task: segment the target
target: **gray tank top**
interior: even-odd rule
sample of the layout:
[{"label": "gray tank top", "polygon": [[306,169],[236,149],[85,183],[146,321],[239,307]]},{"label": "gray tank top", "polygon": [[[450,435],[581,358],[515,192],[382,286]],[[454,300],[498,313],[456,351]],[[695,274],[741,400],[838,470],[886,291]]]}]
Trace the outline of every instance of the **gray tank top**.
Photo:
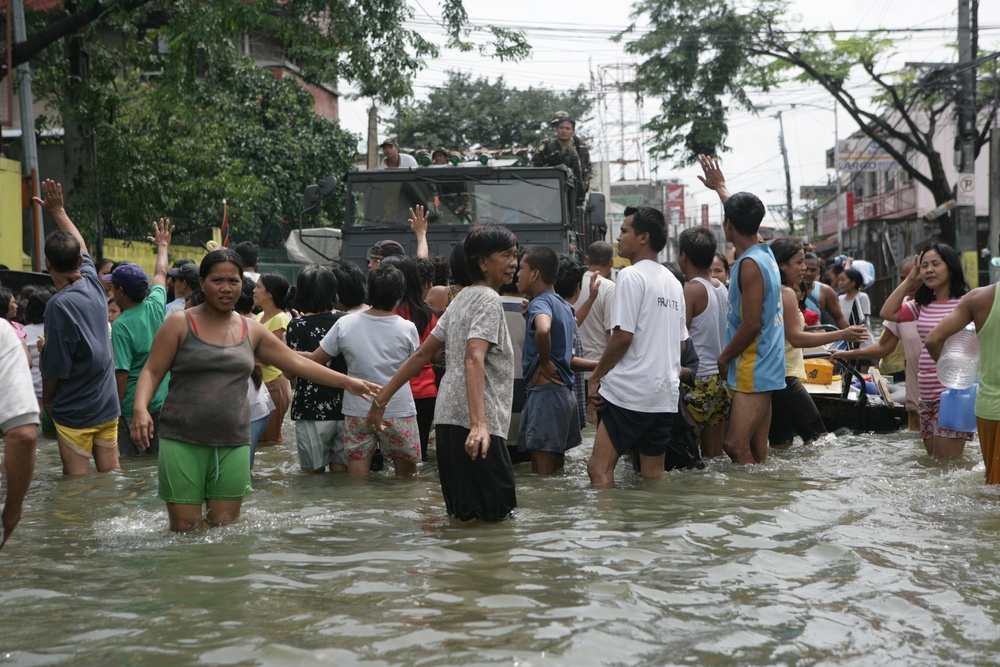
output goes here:
[{"label": "gray tank top", "polygon": [[161,411],[160,430],[161,437],[204,446],[249,446],[250,435],[249,428],[250,407],[247,398],[247,383],[254,366],[254,351],[248,333],[246,320],[241,317],[242,335],[240,342],[230,345],[217,345],[206,342],[198,336],[196,324],[190,314],[186,312],[188,331],[178,350],[171,368],[168,392]]}]

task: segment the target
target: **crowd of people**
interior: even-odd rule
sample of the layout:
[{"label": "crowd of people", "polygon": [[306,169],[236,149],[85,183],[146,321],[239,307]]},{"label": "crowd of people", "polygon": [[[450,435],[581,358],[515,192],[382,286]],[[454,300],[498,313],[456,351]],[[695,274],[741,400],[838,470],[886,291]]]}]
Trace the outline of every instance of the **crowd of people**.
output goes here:
[{"label": "crowd of people", "polygon": [[[613,248],[603,240],[590,245],[583,264],[543,246],[521,247],[511,230],[496,224],[474,224],[448,259],[427,256],[427,211],[410,210],[418,256],[407,257],[400,242],[386,238],[370,248],[367,274],[351,262],[305,266],[293,286],[280,274],[256,272],[256,248],[251,244],[211,250],[200,263],[168,260],[173,228],[165,218],[154,223],[149,240],[158,251],[152,279],[137,264],[94,264],[83,238],[65,211],[60,184],[45,180],[39,202],[59,227],[45,239],[45,261],[55,289],[31,288],[21,297],[0,289],[10,326],[0,324],[0,381],[8,388],[0,412],[0,430],[5,436],[4,542],[17,524],[33,467],[39,424],[50,417],[66,476],[120,470],[120,457],[157,455],[159,496],[166,504],[171,530],[182,531],[234,521],[249,490],[256,447],[282,442],[281,424],[290,405],[299,464],[304,473],[341,472],[362,478],[389,458],[397,477],[414,477],[433,446],[447,513],[461,521],[507,519],[517,508],[513,463],[527,461],[536,475],[556,474],[588,423],[597,426],[586,470],[594,487],[612,486],[619,458],[627,456],[643,479],[656,480],[669,469],[703,467],[702,459],[726,455],[738,465],[764,462],[770,449],[818,439],[826,430],[806,389],[802,349],[844,343],[832,358],[873,363],[903,343],[909,375],[908,400],[929,455],[957,457],[975,433],[951,431],[937,423],[942,390],[934,365],[945,339],[973,321],[984,342],[977,413],[988,482],[1000,483],[1000,378],[996,369],[1000,328],[991,318],[996,286],[969,291],[955,250],[933,243],[905,264],[906,276],[880,309],[886,332],[872,342],[864,275],[849,266],[836,278],[841,294],[819,280],[819,260],[796,238],[760,239],[764,204],[751,192],[730,193],[717,160],[702,156],[703,182],[723,201],[725,239],[736,255],[731,264],[708,228],[686,229],[679,236],[678,265],[659,263],[668,232],[663,212],[647,206],[626,209],[616,252],[630,263],[612,276]],[[808,320],[832,323],[827,331],[806,331]]]}]

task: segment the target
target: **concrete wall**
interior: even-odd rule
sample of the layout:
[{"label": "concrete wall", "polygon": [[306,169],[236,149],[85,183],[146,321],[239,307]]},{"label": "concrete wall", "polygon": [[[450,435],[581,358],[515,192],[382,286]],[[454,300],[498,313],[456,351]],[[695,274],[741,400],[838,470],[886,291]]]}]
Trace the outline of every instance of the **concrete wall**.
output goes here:
[{"label": "concrete wall", "polygon": [[5,264],[12,270],[31,270],[31,260],[23,251],[22,208],[23,198],[20,162],[0,157],[0,263]]},{"label": "concrete wall", "polygon": [[[151,278],[155,269],[156,251],[152,243],[145,241],[129,241],[108,238],[104,240],[104,256],[119,262],[125,261],[140,265]],[[170,264],[179,259],[190,259],[199,264],[208,252],[206,247],[192,246],[171,245],[169,249]],[[213,228],[213,239],[217,242],[221,242],[221,229]]]}]

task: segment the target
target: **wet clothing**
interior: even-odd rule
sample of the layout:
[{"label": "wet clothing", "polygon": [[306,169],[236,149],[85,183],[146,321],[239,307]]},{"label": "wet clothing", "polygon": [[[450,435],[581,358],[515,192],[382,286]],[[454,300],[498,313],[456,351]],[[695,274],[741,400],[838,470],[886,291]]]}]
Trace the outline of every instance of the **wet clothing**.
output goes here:
[{"label": "wet clothing", "polygon": [[569,387],[551,383],[545,384],[528,384],[526,401],[521,415],[518,439],[518,451],[523,452],[536,451],[563,454],[568,450],[583,443],[579,423],[579,410],[573,390]]},{"label": "wet clothing", "polygon": [[158,497],[169,503],[202,505],[206,500],[242,500],[250,487],[250,449],[248,445],[208,447],[181,441],[163,438],[161,442],[161,451],[158,458]]},{"label": "wet clothing", "polygon": [[247,382],[254,368],[254,349],[251,343],[245,319],[239,318],[242,329],[241,339],[236,343],[225,345],[212,344],[200,338],[193,318],[189,311],[185,313],[188,330],[178,349],[172,365],[168,392],[164,402],[160,421],[161,457],[166,439],[210,447],[235,447],[249,445],[250,406],[247,397]]},{"label": "wet clothing", "polygon": [[713,375],[718,375],[718,366],[710,361],[719,358],[724,348],[724,337],[728,304],[728,289],[720,282],[718,286],[712,285],[710,281],[697,277],[692,280],[698,283],[706,290],[708,300],[705,310],[693,318],[689,333],[700,360],[706,360],[699,367],[697,377],[701,380]]},{"label": "wet clothing", "polygon": [[[342,407],[344,394],[344,389],[325,386],[299,377],[291,406],[291,416],[292,420],[334,421],[343,419]],[[285,336],[286,343],[294,351],[313,352],[319,345],[321,340],[346,313],[337,311],[312,314],[294,318],[288,325]],[[326,364],[328,368],[346,375],[348,366],[343,355],[337,355]]]},{"label": "wet clothing", "polygon": [[696,378],[694,387],[686,389],[683,394],[684,405],[694,422],[701,427],[716,425],[728,419],[732,398],[732,392],[724,380],[717,373],[703,378]]},{"label": "wet clothing", "polygon": [[995,288],[995,294],[990,313],[977,335],[980,347],[980,362],[978,377],[979,385],[977,392],[975,412],[978,418],[985,420],[1000,420],[1000,289]]},{"label": "wet clothing", "polygon": [[[154,337],[164,320],[164,306],[166,298],[166,289],[160,285],[154,285],[145,299],[140,303],[122,312],[112,326],[112,345],[114,353],[115,371],[126,371],[128,375],[125,392],[121,405],[121,415],[130,418],[133,414],[135,388],[142,369],[148,358]],[[154,393],[147,409],[150,414],[159,412],[166,394],[169,380],[169,372]]]},{"label": "wet clothing", "polygon": [[981,450],[986,469],[985,476],[987,484],[1000,484],[1000,421],[985,419],[977,416],[977,426]]},{"label": "wet clothing", "polygon": [[760,330],[746,348],[729,362],[728,385],[735,391],[749,393],[776,391],[785,388],[785,371],[783,308],[781,300],[781,286],[779,270],[772,252],[766,244],[755,244],[746,250],[733,265],[729,289],[726,341],[728,345],[742,321],[742,294],[739,285],[739,273],[745,261],[752,261],[757,264],[763,277],[764,286],[763,307]]},{"label": "wet clothing", "polygon": [[438,467],[443,494],[448,514],[462,521],[477,519],[489,521],[501,521],[511,516],[517,507],[513,470],[508,451],[503,438],[492,434],[486,459],[471,460],[464,447],[470,429],[461,426],[437,423],[436,428],[436,442]]},{"label": "wet clothing", "polygon": [[919,401],[918,412],[920,427],[920,436],[922,440],[930,440],[936,437],[959,439],[970,441],[976,436],[975,432],[958,431],[942,427],[939,422],[940,399],[932,401]]},{"label": "wet clothing", "polygon": [[683,290],[679,282],[669,270],[652,260],[643,260],[623,269],[619,274],[612,309],[612,326],[633,334],[632,342],[622,358],[601,380],[600,395],[620,408],[650,413],[676,413],[678,408],[681,342],[688,338]]},{"label": "wet clothing", "polygon": [[798,377],[790,376],[785,378],[786,386],[780,390],[773,392],[771,397],[772,417],[770,422],[768,440],[773,445],[791,443],[797,434],[806,444],[827,433],[826,427],[812,398]]},{"label": "wet clothing", "polygon": [[634,447],[643,455],[654,457],[664,455],[670,442],[674,423],[674,414],[666,412],[641,412],[622,407],[607,400],[599,409],[599,420],[606,430],[612,444],[619,455],[626,455]]},{"label": "wet clothing", "polygon": [[[915,321],[921,342],[925,341],[927,336],[934,327],[952,312],[959,302],[960,298],[954,298],[943,301],[933,301],[923,307],[914,301],[908,301],[903,303],[898,312],[899,323],[903,323]],[[925,347],[921,347],[918,368],[918,380],[921,402],[929,402],[938,401],[945,388],[937,378],[936,364]]]},{"label": "wet clothing", "polygon": [[84,428],[106,423],[120,415],[112,350],[108,334],[108,312],[107,297],[90,255],[84,252],[80,278],[54,294],[46,305],[44,329],[46,343],[41,358],[42,379],[59,379],[58,386],[52,399],[50,414],[53,421],[65,427]]}]

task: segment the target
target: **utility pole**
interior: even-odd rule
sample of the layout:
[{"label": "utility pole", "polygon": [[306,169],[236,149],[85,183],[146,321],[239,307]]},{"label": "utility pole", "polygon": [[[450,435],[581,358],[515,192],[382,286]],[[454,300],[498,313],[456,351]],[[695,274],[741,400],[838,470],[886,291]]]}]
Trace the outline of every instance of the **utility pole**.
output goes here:
[{"label": "utility pole", "polygon": [[793,222],[794,218],[792,206],[792,190],[788,157],[784,136],[782,116],[782,111],[777,111],[777,118],[779,121],[779,144],[783,159],[786,185],[786,217],[789,235],[794,235]]},{"label": "utility pole", "polygon": [[376,169],[379,163],[377,131],[378,123],[378,107],[373,97],[372,104],[368,111],[367,155],[367,169]]},{"label": "utility pole", "polygon": [[975,169],[976,113],[975,105],[976,75],[975,55],[973,49],[972,5],[975,0],[958,0],[959,96],[957,101],[958,121],[957,135],[958,143],[957,165],[959,173],[957,186],[955,218],[958,250],[961,256],[967,282],[973,288],[978,286],[978,253],[976,233],[975,184]]}]

